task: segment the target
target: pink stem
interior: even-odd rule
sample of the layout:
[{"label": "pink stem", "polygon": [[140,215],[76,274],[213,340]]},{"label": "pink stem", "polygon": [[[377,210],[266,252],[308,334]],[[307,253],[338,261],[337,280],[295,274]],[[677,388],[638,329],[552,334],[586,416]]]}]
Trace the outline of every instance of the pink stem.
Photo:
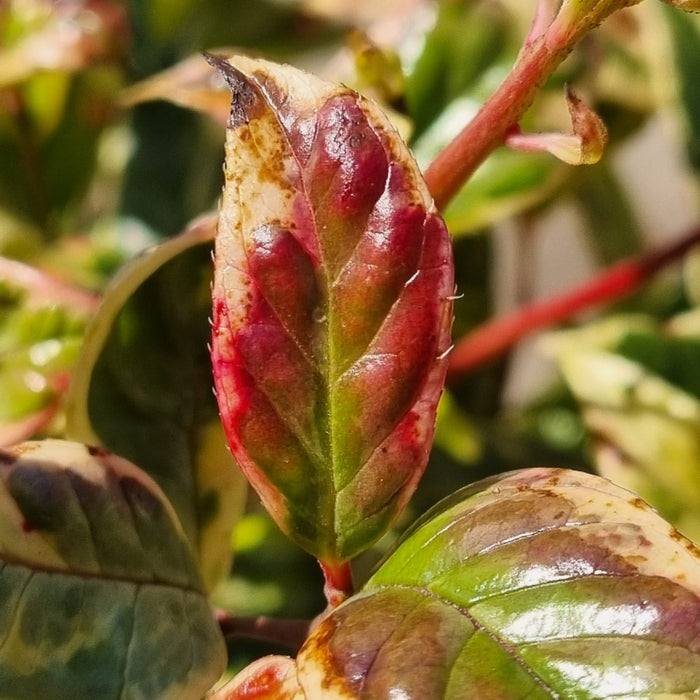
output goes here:
[{"label": "pink stem", "polygon": [[619,262],[588,282],[552,299],[528,305],[509,315],[486,322],[457,342],[451,354],[448,372],[448,381],[456,379],[504,353],[523,338],[536,330],[570,319],[585,309],[622,298],[636,290],[659,270],[675,261],[700,242],[700,226],[677,241],[635,259]]},{"label": "pink stem", "polygon": [[438,155],[424,173],[425,180],[438,208],[443,209],[488,155],[505,140],[510,131],[519,121],[532,102],[540,87],[570,52],[571,46],[551,45],[546,34],[542,34],[525,47],[514,67],[505,80],[472,120]]},{"label": "pink stem", "polygon": [[349,562],[344,562],[337,564],[331,564],[319,561],[321,567],[325,578],[324,593],[331,609],[336,607],[347,598],[352,595],[354,591],[351,568]]}]

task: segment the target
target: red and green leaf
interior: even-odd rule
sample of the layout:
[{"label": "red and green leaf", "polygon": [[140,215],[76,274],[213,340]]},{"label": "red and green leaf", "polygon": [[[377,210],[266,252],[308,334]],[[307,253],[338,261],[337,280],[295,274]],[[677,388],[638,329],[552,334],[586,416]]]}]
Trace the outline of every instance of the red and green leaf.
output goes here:
[{"label": "red and green leaf", "polygon": [[334,610],[309,637],[297,658],[297,677],[307,699],[400,697],[406,699],[484,697],[513,698],[691,697],[700,691],[700,551],[632,493],[594,475],[554,469],[529,469],[481,482],[443,503],[405,537],[360,593]]},{"label": "red and green leaf", "polygon": [[233,101],[227,137],[226,180],[216,243],[212,356],[219,407],[234,455],[280,527],[329,567],[353,557],[383,534],[410,497],[425,467],[433,434],[436,405],[443,385],[452,311],[453,276],[449,238],[413,159],[385,116],[372,104],[349,89],[330,84],[295,69],[240,57],[229,60],[210,56],[233,90]]}]

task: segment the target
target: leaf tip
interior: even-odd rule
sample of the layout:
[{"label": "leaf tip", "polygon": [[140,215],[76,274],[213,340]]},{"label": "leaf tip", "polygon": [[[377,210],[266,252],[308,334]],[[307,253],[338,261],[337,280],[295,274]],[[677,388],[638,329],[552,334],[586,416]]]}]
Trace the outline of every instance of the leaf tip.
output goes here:
[{"label": "leaf tip", "polygon": [[245,74],[234,67],[226,57],[205,52],[203,56],[210,65],[219,72],[232,92],[232,100],[228,124],[229,128],[235,128],[247,123],[255,116],[255,107],[261,103],[259,94]]}]

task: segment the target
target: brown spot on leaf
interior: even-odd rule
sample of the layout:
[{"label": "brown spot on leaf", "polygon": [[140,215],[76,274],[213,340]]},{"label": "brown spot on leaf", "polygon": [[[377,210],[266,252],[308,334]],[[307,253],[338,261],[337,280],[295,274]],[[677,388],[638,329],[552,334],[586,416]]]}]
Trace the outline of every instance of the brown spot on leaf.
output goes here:
[{"label": "brown spot on leaf", "polygon": [[37,529],[27,520],[23,520],[21,525],[22,529],[23,532],[28,534],[33,532]]},{"label": "brown spot on leaf", "polygon": [[700,549],[695,544],[688,540],[686,540],[685,544],[686,548],[692,556],[697,557],[695,558],[700,558]]},{"label": "brown spot on leaf", "polygon": [[643,510],[648,510],[649,508],[648,504],[642,499],[637,496],[629,501],[630,505],[636,508]]},{"label": "brown spot on leaf", "polygon": [[335,634],[338,626],[338,620],[332,615],[325,619],[307,640],[299,654],[304,656],[304,664],[311,660],[324,674],[321,684],[324,691],[333,691],[341,697],[354,697],[355,693],[348,687],[348,680],[346,676],[345,669],[340,667],[331,649],[331,641]]},{"label": "brown spot on leaf", "polygon": [[681,542],[685,539],[683,535],[675,528],[671,528],[670,535],[671,539],[672,539],[677,542]]},{"label": "brown spot on leaf", "polygon": [[669,534],[670,534],[671,539],[675,541],[684,546],[687,551],[694,557],[700,559],[700,548],[693,543],[689,540],[679,531],[675,528],[672,528]]}]

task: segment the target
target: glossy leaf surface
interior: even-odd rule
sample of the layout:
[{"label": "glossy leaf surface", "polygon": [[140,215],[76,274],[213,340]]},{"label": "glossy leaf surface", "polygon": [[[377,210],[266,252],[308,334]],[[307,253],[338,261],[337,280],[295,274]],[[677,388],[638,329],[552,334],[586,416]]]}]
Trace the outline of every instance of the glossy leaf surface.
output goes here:
[{"label": "glossy leaf surface", "polygon": [[23,443],[0,453],[0,696],[10,698],[172,698],[197,700],[217,680],[225,664],[224,642],[206,600],[189,543],[173,511],[158,486],[133,464],[99,449],[65,441]]},{"label": "glossy leaf surface", "polygon": [[228,450],[212,392],[211,368],[206,347],[209,333],[211,249],[215,218],[210,215],[196,220],[184,234],[152,249],[124,268],[105,295],[102,305],[89,329],[76,369],[68,413],[68,436],[82,441],[100,444],[138,464],[163,488],[199,556],[204,581],[209,589],[229,573],[231,558],[230,533],[244,505],[246,484]]},{"label": "glossy leaf surface", "polygon": [[220,411],[234,455],[280,527],[310,552],[329,565],[349,559],[379,537],[405,505],[425,467],[433,432],[436,406],[443,382],[451,319],[453,281],[449,240],[413,159],[386,119],[372,104],[350,91],[291,68],[238,57],[209,59],[222,71],[234,93],[227,139],[226,181],[216,244],[212,356]]},{"label": "glossy leaf surface", "polygon": [[297,657],[299,680],[307,698],[525,698],[686,697],[700,691],[700,552],[639,498],[597,476],[557,469],[528,469],[478,483],[444,502],[405,537],[359,594],[335,610],[313,633]]}]

